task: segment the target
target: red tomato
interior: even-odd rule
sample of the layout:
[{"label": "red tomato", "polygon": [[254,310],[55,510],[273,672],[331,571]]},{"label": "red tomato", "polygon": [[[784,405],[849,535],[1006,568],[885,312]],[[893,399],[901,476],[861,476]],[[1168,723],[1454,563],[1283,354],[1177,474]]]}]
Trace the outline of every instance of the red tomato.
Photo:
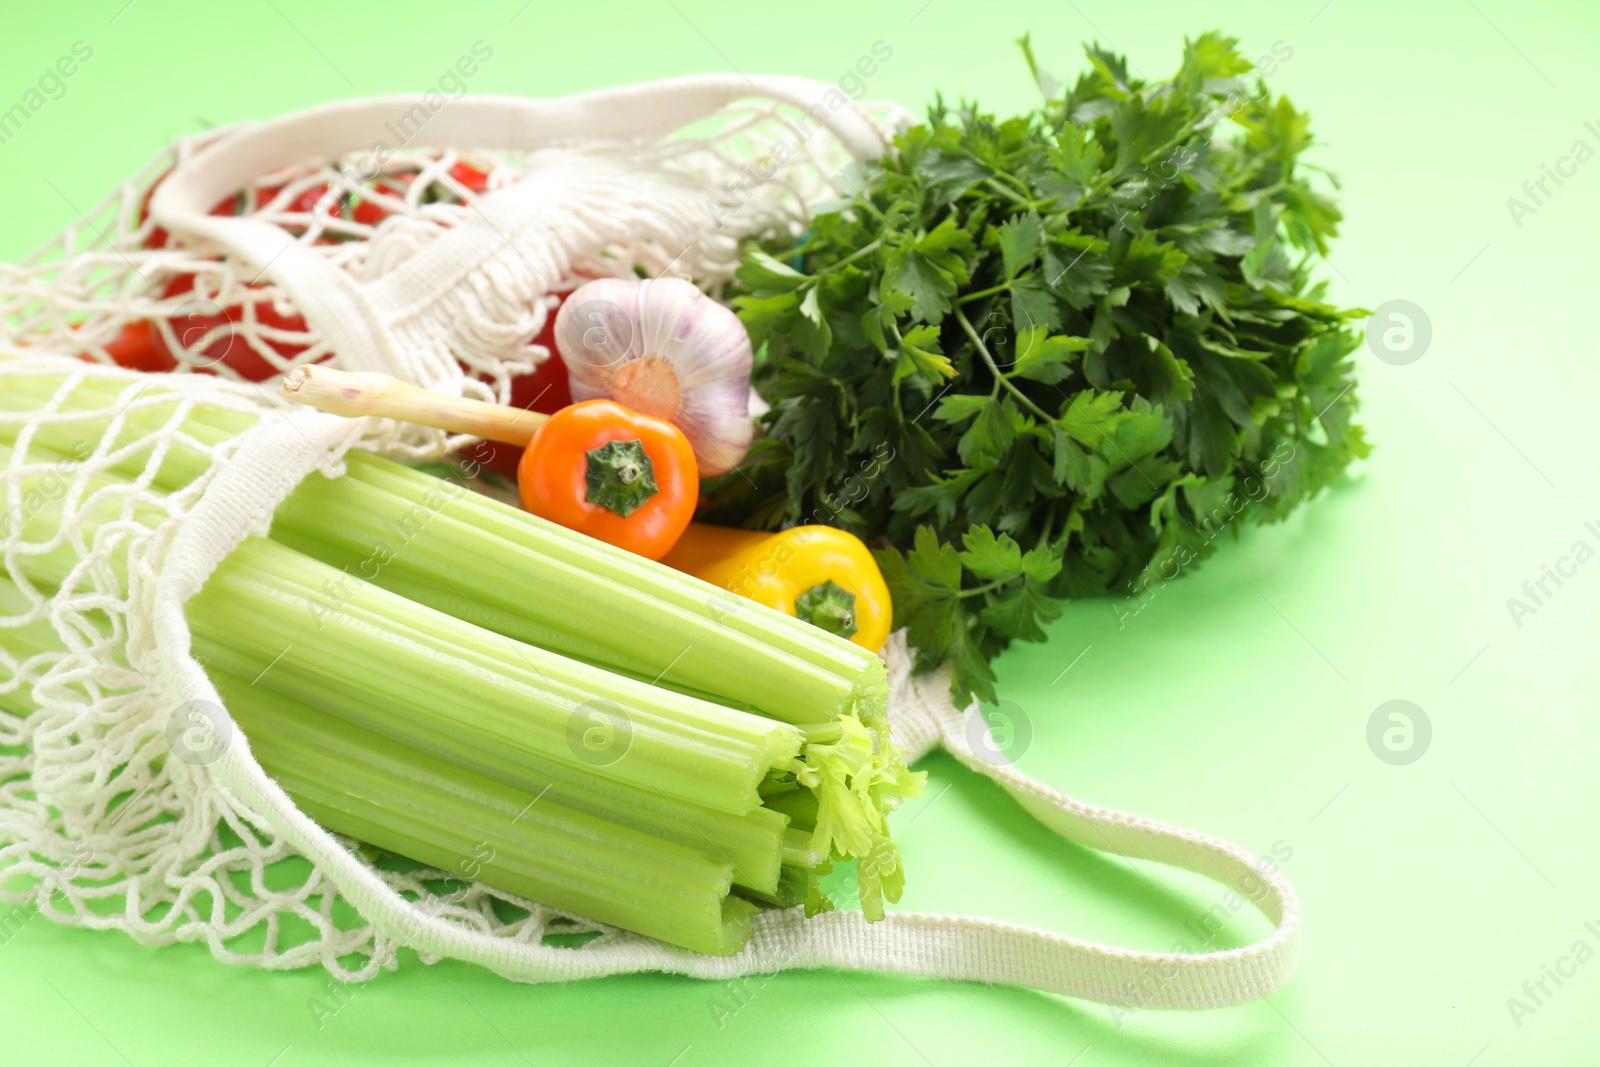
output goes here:
[{"label": "red tomato", "polygon": [[[247,381],[264,381],[280,372],[239,333],[227,328],[200,351],[191,351],[209,333],[245,321],[244,305],[234,305],[211,312],[209,303],[168,321],[169,328],[187,351],[182,360],[199,371],[213,373],[216,365],[226,366]],[[181,362],[168,345],[160,327],[150,320],[127,323],[113,340],[105,346],[117,365],[146,372],[171,371]],[[301,315],[280,313],[269,299],[262,299],[250,303],[257,324],[291,332],[305,332],[307,326]],[[175,276],[162,292],[165,299],[193,291],[194,281],[192,273]],[[271,340],[264,342],[287,360],[306,350],[305,345]]]},{"label": "red tomato", "polygon": [[[358,198],[352,209],[352,217],[356,222],[375,227],[390,215],[387,208],[363,196]],[[403,198],[406,190],[386,182],[375,183],[374,191],[383,195],[395,198]]]},{"label": "red tomato", "polygon": [[[322,199],[327,195],[329,188],[326,184],[312,186],[300,192],[276,210],[289,213],[311,214]],[[282,193],[283,186],[257,188],[254,195],[253,209],[258,211],[264,208]],[[338,217],[342,204],[342,197],[334,197],[323,213],[331,217]],[[236,213],[240,212],[225,212],[214,209],[213,214]],[[232,204],[233,200],[224,203]]]},{"label": "red tomato", "polygon": [[450,168],[450,174],[453,179],[474,193],[482,193],[487,190],[489,177],[488,173],[470,164],[463,162],[458,162]]},{"label": "red tomato", "polygon": [[[170,171],[156,179],[145,193],[141,201],[137,224],[141,226],[148,220],[150,202],[156,190],[170,173]],[[236,195],[220,200],[208,213],[215,216],[231,216],[237,214],[240,198]],[[154,227],[145,242],[145,247],[152,249],[166,248],[170,237],[162,227]]]},{"label": "red tomato", "polygon": [[[107,352],[118,366],[144,372],[161,372],[173,370],[176,364],[153,325],[149,321],[141,320],[125,324],[116,337],[105,345]],[[92,361],[92,357],[84,355],[85,361]]]},{"label": "red tomato", "polygon": [[[571,404],[567,375],[553,345],[554,310],[535,342],[549,348],[553,356],[534,372],[513,381],[511,403],[549,414]],[[171,371],[179,365],[158,324],[142,321],[128,323],[105,348],[118,365],[142,371]],[[202,351],[185,353],[184,361],[204,372],[221,364],[248,381],[263,381],[279,372],[238,333],[225,330]],[[211,312],[203,308],[169,320],[169,327],[185,348],[192,348],[201,338],[227,325],[245,322],[247,305],[234,305]],[[218,201],[209,214],[236,217],[265,207],[281,193],[283,186],[257,188],[248,197],[244,191]],[[306,332],[306,322],[298,313],[280,313],[268,299],[247,302],[255,321],[265,327],[296,333]],[[521,449],[485,443],[474,456],[487,467],[514,478]],[[475,194],[487,191],[489,173],[471,164],[459,161],[450,168],[450,177]],[[289,213],[310,214],[328,193],[328,184],[317,184],[302,191],[279,209]],[[357,197],[350,216],[364,225],[376,225],[389,215],[382,205]],[[414,175],[396,172],[374,187],[383,194],[400,198]],[[170,297],[193,291],[194,275],[181,273],[170,281],[161,296]],[[265,341],[274,352],[289,359],[303,352],[307,346],[278,341]],[[171,236],[160,227],[153,229],[145,245],[151,249],[166,248]],[[140,225],[148,219],[149,202],[165,173],[147,189],[139,208]],[[340,215],[346,197],[332,199],[325,210],[331,218]]]},{"label": "red tomato", "polygon": [[[263,381],[281,372],[253,348],[241,333],[230,329],[220,335],[199,352],[192,352],[184,359],[201,370],[223,364],[247,381]],[[192,348],[211,332],[226,325],[246,322],[244,305],[230,305],[213,314],[200,309],[169,320],[172,331],[186,348]],[[297,314],[282,314],[270,299],[259,299],[249,303],[256,322],[265,327],[300,333],[307,331],[305,319]],[[163,295],[169,297],[192,291],[195,275],[183,273],[172,280]],[[265,344],[286,360],[305,351],[308,346],[269,339]],[[157,330],[157,341],[162,340]]]}]

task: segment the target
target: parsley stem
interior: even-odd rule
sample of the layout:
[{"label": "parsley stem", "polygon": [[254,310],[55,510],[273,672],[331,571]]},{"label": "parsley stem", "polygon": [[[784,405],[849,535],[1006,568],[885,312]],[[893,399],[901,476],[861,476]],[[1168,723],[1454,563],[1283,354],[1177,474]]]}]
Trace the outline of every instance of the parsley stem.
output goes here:
[{"label": "parsley stem", "polygon": [[1015,278],[1013,278],[1002,284],[962,296],[957,300],[957,304],[963,304],[981,299],[1008,290],[1019,281],[1025,280],[1033,276],[1033,271]]},{"label": "parsley stem", "polygon": [[982,586],[967,590],[961,590],[958,597],[965,598],[980,595],[991,591],[1007,584],[1014,579],[997,579]]},{"label": "parsley stem", "polygon": [[816,271],[811,277],[815,278],[821,276],[877,251],[883,245],[883,239],[879,238],[866,245],[840,260]]},{"label": "parsley stem", "polygon": [[1053,417],[1047,413],[1011,382],[1000,370],[996,362],[974,329],[963,311],[958,306],[954,311],[959,322],[998,381],[1024,405],[1048,423],[1053,421]]},{"label": "parsley stem", "polygon": [[1036,546],[1049,545],[1057,515],[1057,508],[1051,505],[1046,513],[1046,517],[1039,536],[1036,542]]},{"label": "parsley stem", "polygon": [[1006,180],[1010,182],[1023,192],[1031,201],[1033,196],[1033,191],[1031,187],[1014,173],[1002,171],[1001,176]]},{"label": "parsley stem", "polygon": [[1006,197],[1025,208],[1034,206],[1032,200],[1019,195],[991,177],[984,179],[984,184],[992,189],[997,193]]}]

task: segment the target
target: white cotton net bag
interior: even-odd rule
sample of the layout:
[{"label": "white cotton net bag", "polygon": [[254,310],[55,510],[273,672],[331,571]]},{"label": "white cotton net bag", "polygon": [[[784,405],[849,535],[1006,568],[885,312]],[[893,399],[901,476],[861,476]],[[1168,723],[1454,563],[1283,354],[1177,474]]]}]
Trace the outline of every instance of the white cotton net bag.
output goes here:
[{"label": "white cotton net bag", "polygon": [[[678,79],[561,99],[469,98],[447,103],[426,126],[431,148],[387,151],[382,127],[422,98],[355,101],[183,140],[31,258],[0,266],[0,438],[8,443],[0,553],[0,900],[72,925],[123,930],[146,944],[201,941],[221,960],[275,969],[320,965],[347,982],[397,966],[399,949],[478,962],[512,979],[544,982],[654,969],[713,979],[823,965],[1014,984],[1131,1006],[1200,1007],[1241,1002],[1276,990],[1293,968],[1299,916],[1291,888],[1274,869],[1233,844],[1078,802],[1023,776],[989,747],[975,709],[956,710],[938,674],[915,676],[902,634],[887,646],[895,739],[918,756],[940,743],[967,766],[994,779],[1046,827],[1087,846],[1176,865],[1244,889],[1276,927],[1265,941],[1226,952],[1120,950],[990,919],[898,912],[870,925],[856,912],[762,911],[742,954],[714,958],[592,923],[447,872],[400,867],[315,825],[262,770],[242,736],[205,761],[177,757],[184,708],[215,707],[218,732],[234,729],[202,665],[192,656],[183,607],[232,548],[268,528],[274,508],[314,469],[336,477],[351,446],[414,460],[436,459],[472,440],[383,420],[346,421],[280,404],[280,375],[307,363],[380,371],[435,390],[499,402],[550,353],[537,343],[554,295],[589,277],[649,275],[686,277],[716,296],[731,281],[745,238],[802,231],[816,205],[856,192],[864,163],[886,152],[902,111],[859,108],[830,86],[787,77]],[[191,404],[253,416],[256,428],[218,447],[183,432]],[[178,455],[199,463],[206,473],[170,497],[152,490],[155,472]],[[60,587],[48,591],[27,579],[44,558],[60,568]],[[97,474],[142,470],[110,492],[90,492]],[[27,447],[42,433],[72,454],[57,461]]]}]

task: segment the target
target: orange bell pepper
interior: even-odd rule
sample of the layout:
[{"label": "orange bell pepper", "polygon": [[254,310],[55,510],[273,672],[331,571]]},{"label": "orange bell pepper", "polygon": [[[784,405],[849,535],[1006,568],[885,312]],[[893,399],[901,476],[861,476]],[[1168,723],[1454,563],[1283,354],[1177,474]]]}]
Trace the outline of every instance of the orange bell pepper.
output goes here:
[{"label": "orange bell pepper", "polygon": [[803,526],[772,533],[693,523],[661,562],[757,602],[798,617],[874,651],[880,650],[890,633],[893,614],[889,590],[867,546],[846,531],[818,525]]},{"label": "orange bell pepper", "polygon": [[521,502],[527,511],[650,559],[659,559],[674,545],[691,521],[699,493],[698,471],[691,446],[683,433],[670,423],[634,412],[608,400],[591,400],[570,406],[548,417],[531,440],[517,468]]}]

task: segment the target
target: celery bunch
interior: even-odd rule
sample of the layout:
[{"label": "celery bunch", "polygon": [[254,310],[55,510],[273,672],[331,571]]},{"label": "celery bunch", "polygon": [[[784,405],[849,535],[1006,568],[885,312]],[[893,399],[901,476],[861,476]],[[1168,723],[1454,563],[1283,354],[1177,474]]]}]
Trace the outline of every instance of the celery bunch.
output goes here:
[{"label": "celery bunch", "polygon": [[[735,953],[748,937],[750,915],[761,905],[827,906],[816,884],[834,860],[857,860],[863,908],[874,919],[901,894],[903,873],[885,815],[922,786],[888,738],[883,661],[857,646],[671,570],[486,499],[457,485],[366,454],[351,454],[343,479],[314,475],[278,510],[269,539],[251,538],[227,559],[187,608],[196,648],[257,758],[303,809],[331,830],[534,900],[701,951]],[[53,402],[61,414],[36,425],[26,458],[11,456],[22,422],[0,418],[0,463],[58,463],[86,439],[103,452],[134,446],[111,473],[94,475],[86,531],[117,518],[156,523],[165,513],[124,508],[128,479],[146,473],[159,491],[177,491],[203,472],[199,453],[172,448],[149,473],[153,433],[181,414],[185,434],[214,445],[253,425],[252,418],[213,408],[144,403],[112,419],[118,387],[43,373],[9,378],[0,412],[28,413]],[[15,558],[29,581],[49,587],[64,581],[75,556],[64,550]],[[31,512],[22,535],[44,541],[60,524],[59,503]],[[36,629],[0,631],[0,642],[15,655],[41,651]]]}]

